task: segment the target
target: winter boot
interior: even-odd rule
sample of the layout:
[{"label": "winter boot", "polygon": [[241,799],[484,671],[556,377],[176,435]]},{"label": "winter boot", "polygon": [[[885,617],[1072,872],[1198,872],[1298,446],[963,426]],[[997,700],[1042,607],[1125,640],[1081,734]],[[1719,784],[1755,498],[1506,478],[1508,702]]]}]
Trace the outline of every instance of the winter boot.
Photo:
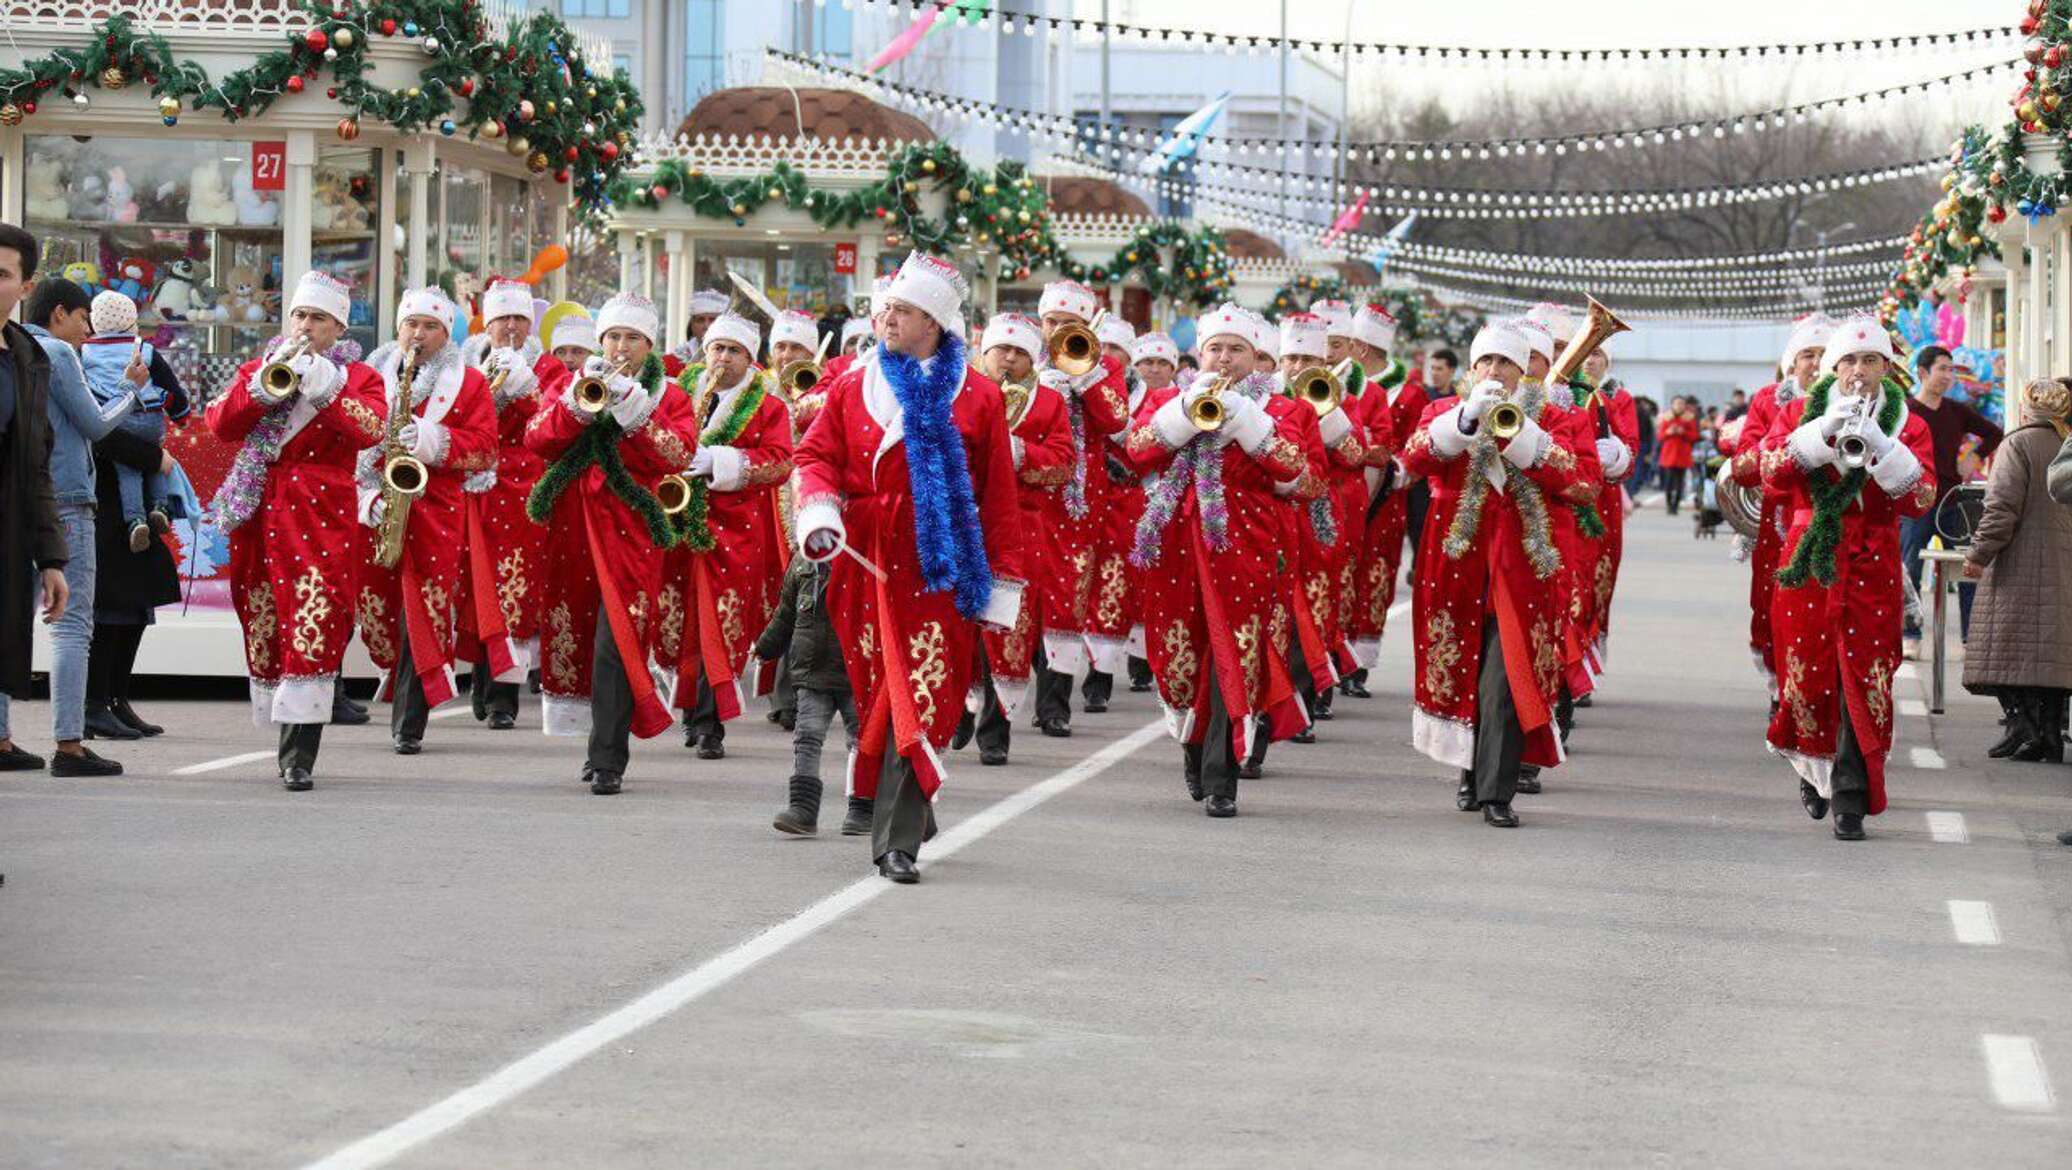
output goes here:
[{"label": "winter boot", "polygon": [[773,826],[778,832],[795,835],[814,835],[817,830],[817,815],[820,807],[822,783],[816,776],[795,775],[789,781],[789,804],[775,816]]}]

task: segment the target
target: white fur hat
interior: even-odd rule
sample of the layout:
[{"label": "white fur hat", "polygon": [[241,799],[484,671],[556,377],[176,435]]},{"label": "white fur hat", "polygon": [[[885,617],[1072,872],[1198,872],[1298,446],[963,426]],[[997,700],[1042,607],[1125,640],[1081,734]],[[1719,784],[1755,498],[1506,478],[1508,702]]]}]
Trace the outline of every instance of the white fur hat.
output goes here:
[{"label": "white fur hat", "polygon": [[1249,346],[1255,345],[1255,336],[1249,311],[1233,303],[1227,302],[1199,316],[1196,321],[1196,346],[1203,346],[1215,336],[1226,335],[1237,337]]},{"label": "white fur hat", "polygon": [[1553,343],[1559,344],[1572,339],[1580,322],[1578,315],[1563,306],[1548,302],[1541,302],[1526,313],[1526,319],[1536,324],[1546,332]]},{"label": "white fur hat", "polygon": [[549,350],[567,347],[576,347],[594,353],[599,349],[597,328],[594,321],[589,317],[575,313],[569,313],[556,323],[549,345]]},{"label": "white fur hat", "polygon": [[1155,332],[1145,334],[1138,338],[1132,348],[1131,355],[1133,363],[1148,360],[1162,360],[1177,366],[1179,355],[1177,347],[1172,338],[1163,333]]},{"label": "white fur hat", "polygon": [[1858,354],[1873,353],[1885,358],[1888,362],[1896,361],[1889,333],[1876,317],[1868,314],[1857,314],[1836,322],[1827,338],[1821,365],[1822,372],[1833,372],[1841,358]]},{"label": "white fur hat", "polygon": [[885,290],[886,302],[900,301],[919,309],[937,322],[945,332],[962,332],[961,306],[969,294],[969,286],[961,271],[948,262],[915,250],[910,253]]},{"label": "white fur hat", "polygon": [[1249,320],[1251,345],[1260,353],[1277,360],[1280,355],[1280,342],[1279,329],[1275,323],[1267,319],[1261,314],[1246,308],[1245,312]]},{"label": "white fur hat", "polygon": [[1135,341],[1136,335],[1134,327],[1126,320],[1113,314],[1103,317],[1095,334],[1100,344],[1117,346],[1127,351]]},{"label": "white fur hat", "polygon": [[996,346],[1005,345],[1022,349],[1034,362],[1042,361],[1044,347],[1040,325],[1024,315],[1008,313],[994,315],[984,330],[980,346],[981,353]]},{"label": "white fur hat", "polygon": [[851,341],[860,338],[872,337],[872,325],[870,319],[853,317],[846,321],[841,331],[840,348],[846,350]]},{"label": "white fur hat", "polygon": [[1098,300],[1093,292],[1078,282],[1066,280],[1046,284],[1040,297],[1038,311],[1040,315],[1057,312],[1068,313],[1078,317],[1083,321],[1091,321],[1097,310]]},{"label": "white fur hat", "polygon": [[1792,327],[1782,356],[1779,363],[1780,369],[1788,371],[1798,354],[1809,348],[1825,348],[1829,336],[1834,330],[1836,322],[1824,313],[1814,312],[1798,319]]},{"label": "white fur hat", "polygon": [[90,321],[93,329],[97,334],[128,333],[134,331],[138,316],[136,303],[126,295],[111,289],[97,292],[91,300]]},{"label": "white fur hat", "polygon": [[508,316],[524,316],[529,322],[537,320],[531,286],[516,280],[499,279],[491,282],[481,296],[481,310],[484,323]]},{"label": "white fur hat", "polygon": [[428,286],[407,291],[401,299],[397,314],[398,321],[413,317],[427,317],[438,321],[450,334],[453,329],[456,309],[453,303],[440,289]]},{"label": "white fur hat", "polygon": [[885,302],[894,278],[890,274],[874,278],[870,300],[870,317],[875,318],[881,315],[885,308]]},{"label": "white fur hat", "polygon": [[1353,338],[1378,350],[1388,351],[1394,348],[1397,332],[1397,322],[1384,306],[1371,303],[1361,307],[1353,318],[1351,332]]},{"label": "white fur hat", "polygon": [[299,308],[306,308],[322,312],[332,317],[342,325],[349,322],[351,297],[349,287],[329,273],[309,269],[299,280],[288,307],[290,313]]},{"label": "white fur hat", "polygon": [[809,313],[796,310],[786,310],[781,312],[771,326],[769,339],[772,346],[782,342],[788,342],[816,351],[820,342],[817,320]]},{"label": "white fur hat", "polygon": [[1308,356],[1323,358],[1328,354],[1328,326],[1323,318],[1310,312],[1285,315],[1279,323],[1278,342],[1279,353],[1283,356]]},{"label": "white fur hat", "polygon": [[614,328],[629,328],[646,336],[651,345],[659,345],[661,333],[659,316],[654,303],[645,296],[634,292],[622,292],[609,299],[600,307],[595,320],[596,332],[600,338]]},{"label": "white fur hat", "polygon": [[1309,312],[1324,321],[1328,336],[1354,337],[1354,324],[1353,311],[1347,301],[1325,299],[1316,301],[1310,307]]},{"label": "white fur hat", "polygon": [[1507,323],[1524,337],[1529,349],[1551,362],[1555,355],[1554,340],[1547,328],[1539,322],[1526,317],[1509,319]]},{"label": "white fur hat", "polygon": [[1532,347],[1526,333],[1514,320],[1498,320],[1487,323],[1473,338],[1469,362],[1471,366],[1485,356],[1494,355],[1510,359],[1521,371],[1527,367]]},{"label": "white fur hat", "polygon": [[751,320],[731,312],[719,314],[708,326],[702,338],[703,345],[708,347],[716,342],[725,341],[734,343],[746,351],[752,359],[758,351],[760,340],[760,330]]},{"label": "white fur hat", "polygon": [[731,304],[730,298],[723,292],[713,289],[694,290],[689,297],[688,308],[688,316],[715,316],[727,312]]}]

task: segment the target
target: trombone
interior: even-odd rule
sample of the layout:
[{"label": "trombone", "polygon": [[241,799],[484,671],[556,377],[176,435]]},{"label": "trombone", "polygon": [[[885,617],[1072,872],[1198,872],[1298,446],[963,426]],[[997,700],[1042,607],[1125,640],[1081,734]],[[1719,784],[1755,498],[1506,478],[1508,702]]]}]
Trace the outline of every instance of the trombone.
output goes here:
[{"label": "trombone", "polygon": [[1092,322],[1086,324],[1068,323],[1055,329],[1047,342],[1047,356],[1052,367],[1072,377],[1080,377],[1092,371],[1100,363],[1100,346],[1096,331],[1106,314],[1106,309],[1097,312]]},{"label": "trombone", "polygon": [[583,412],[595,415],[600,414],[610,406],[611,392],[609,378],[625,375],[631,362],[621,362],[610,365],[602,374],[587,374],[575,381],[572,387],[572,393],[576,404]]},{"label": "trombone", "polygon": [[301,376],[290,364],[313,348],[310,339],[305,335],[297,338],[273,359],[261,367],[254,381],[254,386],[269,405],[280,405],[300,391]]},{"label": "trombone", "polygon": [[1291,380],[1291,388],[1295,396],[1307,402],[1320,417],[1339,409],[1342,404],[1346,389],[1344,379],[1350,373],[1351,361],[1350,357],[1332,369],[1317,365],[1304,368]]}]

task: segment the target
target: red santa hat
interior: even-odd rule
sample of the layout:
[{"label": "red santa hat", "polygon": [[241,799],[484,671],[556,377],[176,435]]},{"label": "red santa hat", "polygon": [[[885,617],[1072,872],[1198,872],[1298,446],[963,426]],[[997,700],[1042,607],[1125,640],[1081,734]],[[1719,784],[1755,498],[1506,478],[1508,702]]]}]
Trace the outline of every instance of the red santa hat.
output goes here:
[{"label": "red santa hat", "polygon": [[1179,357],[1177,346],[1171,337],[1163,333],[1155,332],[1145,334],[1138,338],[1131,349],[1131,359],[1133,363],[1149,360],[1162,360],[1177,366]]},{"label": "red santa hat", "polygon": [[1083,321],[1090,321],[1097,311],[1098,299],[1092,291],[1078,282],[1066,280],[1052,282],[1045,285],[1039,301],[1038,315],[1057,313],[1071,314]]},{"label": "red santa hat", "polygon": [[811,314],[796,310],[785,310],[779,313],[770,330],[769,339],[772,346],[784,342],[795,344],[816,351],[820,343],[817,321]]},{"label": "red santa hat", "polygon": [[1323,318],[1310,312],[1285,315],[1281,320],[1278,333],[1278,349],[1282,356],[1305,356],[1324,358],[1328,352],[1327,324]]},{"label": "red santa hat", "polygon": [[492,281],[481,296],[481,318],[486,322],[509,316],[522,316],[529,322],[536,320],[531,286],[520,281],[500,278]]},{"label": "red santa hat", "polygon": [[343,325],[349,322],[351,295],[348,286],[329,273],[310,269],[301,276],[288,307],[288,312],[304,308],[324,313]]},{"label": "red santa hat", "polygon": [[1469,363],[1471,367],[1485,356],[1499,356],[1508,359],[1522,371],[1527,367],[1533,346],[1524,330],[1514,321],[1490,321],[1477,333],[1472,342]]},{"label": "red santa hat", "polygon": [[396,317],[399,321],[414,317],[429,318],[438,322],[450,335],[455,321],[455,306],[440,289],[428,286],[407,291],[401,299]]},{"label": "red santa hat", "polygon": [[659,315],[653,302],[643,295],[635,292],[622,292],[609,299],[600,308],[596,318],[596,331],[600,338],[614,328],[627,328],[640,333],[648,339],[651,345],[660,345],[660,328]]},{"label": "red santa hat", "polygon": [[1099,343],[1106,345],[1115,345],[1127,351],[1135,341],[1136,335],[1134,327],[1126,320],[1111,313],[1102,319],[1101,323],[1095,332]]},{"label": "red santa hat", "polygon": [[980,347],[981,352],[1003,345],[1022,349],[1035,363],[1042,360],[1044,348],[1040,325],[1028,317],[1020,314],[1002,313],[994,316],[984,329]]},{"label": "red santa hat", "polygon": [[1324,320],[1328,337],[1353,337],[1353,311],[1349,303],[1343,300],[1323,299],[1312,303],[1308,312]]},{"label": "red santa hat", "polygon": [[969,286],[961,271],[948,262],[915,250],[910,253],[885,290],[885,300],[902,302],[917,308],[937,322],[945,332],[963,333],[961,306],[969,295]]},{"label": "red santa hat", "polygon": [[1381,304],[1369,303],[1361,307],[1353,317],[1350,335],[1356,340],[1377,350],[1388,351],[1394,348],[1397,331],[1397,323],[1390,312]]},{"label": "red santa hat", "polygon": [[758,352],[760,340],[760,329],[751,321],[731,311],[717,315],[707,327],[702,339],[704,346],[709,347],[716,342],[730,342],[739,346],[752,357]]}]

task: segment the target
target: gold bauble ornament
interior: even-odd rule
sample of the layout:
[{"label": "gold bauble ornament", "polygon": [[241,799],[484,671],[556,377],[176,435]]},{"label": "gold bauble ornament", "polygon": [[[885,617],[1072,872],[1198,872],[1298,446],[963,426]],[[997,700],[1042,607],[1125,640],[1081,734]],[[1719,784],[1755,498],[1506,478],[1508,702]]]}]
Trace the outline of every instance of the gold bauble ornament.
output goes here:
[{"label": "gold bauble ornament", "polygon": [[2025,123],[2036,122],[2039,111],[2033,102],[2025,101],[2017,107],[2018,118]]},{"label": "gold bauble ornament", "polygon": [[924,158],[921,163],[921,169],[926,173],[933,173],[936,169],[936,164],[934,160],[930,158]]},{"label": "gold bauble ornament", "polygon": [[501,124],[493,119],[485,122],[481,128],[481,133],[484,138],[495,140],[503,136],[504,131]]},{"label": "gold bauble ornament", "polygon": [[529,171],[536,175],[544,173],[548,169],[549,161],[548,156],[542,151],[534,151],[527,157],[526,164]]},{"label": "gold bauble ornament", "polygon": [[358,122],[353,117],[346,117],[339,120],[336,129],[336,133],[341,140],[352,141],[359,136],[360,128]]},{"label": "gold bauble ornament", "polygon": [[339,28],[331,35],[331,42],[333,46],[341,50],[349,49],[355,41],[355,36],[351,28]]},{"label": "gold bauble ornament", "polygon": [[405,98],[415,101],[422,96],[422,92],[420,88],[413,86],[405,89]]},{"label": "gold bauble ornament", "polygon": [[515,157],[524,157],[530,152],[531,147],[528,139],[521,135],[516,135],[509,138],[506,143],[506,150]]},{"label": "gold bauble ornament", "polygon": [[119,67],[110,66],[99,75],[99,82],[102,88],[113,91],[122,89],[128,84],[128,78]]},{"label": "gold bauble ornament", "polygon": [[15,126],[20,124],[24,116],[22,110],[16,105],[12,103],[0,104],[0,125]]},{"label": "gold bauble ornament", "polygon": [[162,117],[176,117],[180,112],[181,107],[178,99],[171,96],[165,96],[158,101],[158,108]]},{"label": "gold bauble ornament", "polygon": [[552,116],[556,115],[558,111],[558,104],[554,101],[550,100],[545,103],[544,108],[547,115]]},{"label": "gold bauble ornament", "polygon": [[985,196],[990,197],[995,196],[998,190],[997,186],[989,183],[983,187],[982,192]]}]

